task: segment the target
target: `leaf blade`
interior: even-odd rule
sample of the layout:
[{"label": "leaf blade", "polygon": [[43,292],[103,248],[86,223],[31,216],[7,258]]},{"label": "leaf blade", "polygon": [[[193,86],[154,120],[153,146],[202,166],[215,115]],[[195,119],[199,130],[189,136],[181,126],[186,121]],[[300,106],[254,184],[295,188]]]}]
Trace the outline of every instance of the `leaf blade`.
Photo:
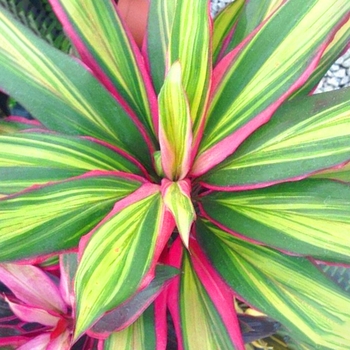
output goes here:
[{"label": "leaf blade", "polygon": [[[200,244],[217,270],[234,291],[249,303],[283,324],[290,330],[293,337],[314,347],[318,346],[327,349],[342,349],[349,341],[349,334],[342,329],[347,328],[350,321],[350,317],[347,306],[349,297],[322,274],[307,259],[288,256],[266,247],[251,244],[228,234],[206,221],[201,221],[198,226],[197,235]],[[332,306],[328,303],[332,299]]]},{"label": "leaf blade", "polygon": [[33,185],[43,184],[49,182],[64,180],[68,178],[78,176],[90,171],[96,170],[107,171],[119,171],[142,175],[140,168],[128,155],[126,158],[124,153],[117,149],[108,147],[88,139],[81,138],[49,133],[39,133],[31,132],[29,133],[20,133],[8,135],[0,135],[0,146],[2,150],[0,157],[0,192],[8,194],[22,190]]},{"label": "leaf blade", "polygon": [[[209,92],[211,72],[211,67],[209,54],[210,46],[210,19],[208,3],[206,0],[195,0],[191,1],[177,1],[176,6],[169,43],[169,49],[167,63],[168,68],[175,62],[179,61],[182,67],[183,79],[183,84],[189,101],[191,118],[193,125],[193,130],[194,140],[198,136],[202,127],[203,119],[203,114],[207,103]],[[195,65],[196,70],[192,69]]]},{"label": "leaf blade", "polygon": [[350,262],[350,254],[348,233],[350,228],[349,213],[349,201],[350,189],[348,185],[327,180],[310,179],[301,181],[281,184],[257,190],[238,192],[215,192],[201,198],[201,205],[209,219],[217,224],[226,231],[255,243],[267,245],[288,253],[305,256],[312,256],[323,261]]},{"label": "leaf blade", "polygon": [[187,174],[190,168],[191,160],[192,136],[192,127],[189,104],[182,83],[181,67],[178,61],[171,66],[158,97],[159,105],[159,139],[161,155],[161,159],[163,171],[168,179],[177,180],[182,180]]},{"label": "leaf blade", "polygon": [[[249,37],[237,52],[233,52],[220,62],[214,73],[215,83],[206,121],[205,130],[193,169],[192,174],[198,176],[220,162],[235,151],[239,144],[261,125],[267,122],[275,111],[288,96],[307,79],[318,60],[328,40],[335,25],[347,15],[349,8],[349,4],[342,0],[329,6],[324,2],[316,0],[306,3],[301,0],[287,1],[275,12],[253,36]],[[294,12],[301,21],[289,21]],[[295,41],[296,37],[302,37],[305,42]]]},{"label": "leaf blade", "polygon": [[[0,39],[1,43],[0,60],[2,71],[0,78],[0,86],[18,101],[47,128],[70,135],[84,135],[100,139],[112,144],[151,166],[146,134],[134,122],[126,112],[100,84],[85,67],[76,60],[60,52],[41,40],[19,23],[12,19],[10,14],[0,7]],[[97,95],[99,98],[90,98]]]},{"label": "leaf blade", "polygon": [[170,266],[164,265],[158,265],[156,269],[156,273],[155,277],[147,287],[133,296],[119,307],[118,307],[105,315],[94,324],[88,332],[88,334],[96,338],[107,337],[112,332],[116,332],[130,326],[140,315],[151,304],[170,282],[179,272],[178,270]]},{"label": "leaf blade", "polygon": [[107,350],[111,350],[115,349],[119,347],[125,349],[137,349],[144,350],[153,349],[158,350],[156,335],[156,330],[154,326],[155,322],[154,313],[154,308],[152,304],[134,323],[125,329],[118,332],[113,333],[110,337],[103,342],[103,349]]},{"label": "leaf blade", "polygon": [[[2,219],[0,224],[0,228],[2,233],[0,241],[2,248],[0,255],[1,261],[22,259],[38,255],[42,255],[73,248],[77,245],[81,236],[89,232],[113,207],[114,203],[137,189],[143,182],[142,178],[135,177],[125,174],[108,173],[92,173],[58,183],[32,188],[19,194],[5,197],[0,199],[0,211]],[[39,246],[38,242],[46,242]]]},{"label": "leaf blade", "polygon": [[[350,157],[350,109],[348,102],[350,95],[350,89],[343,89],[338,91],[295,99],[284,104],[273,116],[268,123],[260,128],[243,143],[232,156],[203,176],[203,184],[208,187],[223,190],[239,190],[257,188],[277,183],[299,179],[326,168],[330,168],[348,161]],[[304,113],[299,113],[300,109]]]},{"label": "leaf blade", "polygon": [[177,0],[168,1],[158,0],[152,0],[150,5],[147,28],[147,37],[145,57],[147,57],[151,73],[153,84],[157,94],[160,90],[163,84],[166,73],[166,68],[167,54],[172,25],[176,7]]},{"label": "leaf blade", "polygon": [[124,106],[126,102],[135,113],[147,130],[149,135],[154,139],[155,132],[152,117],[154,111],[156,100],[149,81],[149,77],[146,71],[140,54],[130,35],[127,34],[116,7],[111,1],[103,0],[99,1],[63,0],[50,0],[58,16],[65,26],[67,33],[78,51],[84,63],[88,65],[101,82],[117,99]]},{"label": "leaf blade", "polygon": [[85,240],[90,240],[85,244],[81,244],[82,258],[80,262],[75,281],[75,288],[77,297],[75,338],[77,338],[105,312],[119,305],[125,301],[141,288],[147,285],[153,277],[155,265],[158,257],[171,233],[171,229],[164,228],[165,213],[159,190],[157,185],[146,184],[133,194],[117,204],[109,215]]},{"label": "leaf blade", "polygon": [[[169,257],[170,262],[182,270],[182,274],[174,281],[170,287],[168,305],[174,320],[175,329],[178,336],[179,348],[188,349],[235,349],[240,350],[245,349],[239,331],[237,335],[238,321],[234,310],[233,301],[233,296],[228,290],[226,286],[216,284],[217,281],[214,276],[208,276],[208,272],[203,267],[197,256],[199,250],[193,250],[190,252],[196,256],[192,260],[189,253],[181,247],[181,243],[178,239],[173,246]],[[221,310],[223,305],[225,305],[225,311]],[[202,280],[206,281],[205,285]]]}]

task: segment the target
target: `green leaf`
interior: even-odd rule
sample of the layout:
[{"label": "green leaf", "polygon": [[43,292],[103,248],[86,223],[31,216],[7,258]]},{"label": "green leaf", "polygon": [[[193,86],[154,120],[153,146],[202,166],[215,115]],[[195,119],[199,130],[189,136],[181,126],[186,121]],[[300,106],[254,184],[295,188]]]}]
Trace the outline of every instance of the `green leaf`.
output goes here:
[{"label": "green leaf", "polygon": [[109,338],[104,341],[103,350],[127,349],[147,350],[154,349],[158,349],[156,339],[157,330],[155,326],[154,305],[151,305],[133,324],[121,331],[113,333]]},{"label": "green leaf", "polygon": [[[247,0],[236,0],[229,4],[215,17],[214,22],[212,43],[213,61],[214,65],[216,63],[225,40],[230,35],[231,35],[237,23],[237,21],[246,1]],[[248,2],[251,3],[251,1]]]},{"label": "green leaf", "polygon": [[156,93],[158,94],[163,84],[165,76],[168,47],[170,34],[176,7],[177,0],[171,0],[167,1],[161,0],[151,0],[150,5],[148,19],[147,31],[146,52],[149,63],[153,83]]},{"label": "green leaf", "polygon": [[140,315],[156,298],[167,285],[172,278],[179,274],[179,270],[167,265],[157,265],[156,270],[156,276],[147,287],[134,295],[121,305],[106,314],[94,324],[88,332],[89,335],[96,338],[102,337],[116,331],[122,330],[134,322]]},{"label": "green leaf", "polygon": [[123,104],[130,106],[155,142],[154,134],[155,132],[152,117],[152,109],[157,101],[150,84],[149,77],[137,48],[134,43],[130,42],[130,38],[126,32],[113,2],[109,0],[90,1],[80,0],[52,0],[53,8],[64,25],[67,33],[84,63],[88,65],[104,86]]},{"label": "green leaf", "polygon": [[297,96],[305,95],[311,92],[315,88],[326,73],[336,60],[344,51],[347,48],[350,41],[350,20],[348,20],[339,28],[336,34],[333,39],[328,45],[325,50],[316,68],[312,73],[306,83],[293,94],[290,98],[291,99]]},{"label": "green leaf", "polygon": [[[190,254],[183,250],[181,266],[182,273],[180,277],[178,292],[178,303],[179,321],[175,320],[182,334],[183,348],[186,350],[207,349],[205,350],[224,349],[240,350],[243,348],[239,345],[235,346],[230,337],[230,333],[222,319],[222,315],[213,301],[197,275],[190,258]],[[233,297],[231,298],[232,305],[226,305],[227,308],[233,307]]]},{"label": "green leaf", "polygon": [[301,181],[281,184],[262,189],[239,192],[214,192],[201,199],[202,206],[210,219],[215,221],[234,234],[241,235],[246,238],[290,253],[311,256],[324,261],[345,262],[350,262],[349,232],[350,228],[350,186],[328,180],[310,180]]},{"label": "green leaf", "polygon": [[68,178],[80,175],[92,170],[113,171],[121,171],[141,175],[142,173],[137,165],[119,153],[114,151],[107,147],[86,139],[50,133],[20,133],[9,135],[0,135],[0,146],[1,150],[0,157],[0,192],[8,194],[22,190],[29,186],[67,179]]},{"label": "green leaf", "polygon": [[11,15],[0,7],[0,63],[1,67],[0,84],[1,88],[18,101],[37,119],[47,128],[70,135],[84,135],[103,140],[132,155],[151,168],[151,163],[148,146],[135,123],[125,111],[101,85],[92,74],[75,59],[64,54],[43,41],[14,20]]},{"label": "green leaf", "polygon": [[315,178],[331,179],[346,182],[350,182],[350,162],[346,164],[336,167],[322,171],[310,177]]},{"label": "green leaf", "polygon": [[[324,43],[328,40],[332,30],[344,17],[350,9],[350,3],[346,0],[338,0],[331,2],[316,0],[294,0],[285,2],[265,23],[257,33],[238,51],[220,62],[213,73],[214,79],[217,83],[213,87],[213,93],[207,117],[205,129],[197,157],[192,171],[193,175],[203,174],[206,170],[219,163],[229,155],[233,153],[240,143],[255,130],[270,119],[273,113],[283,101],[290,94],[311,74],[311,70],[321,54]],[[299,20],[289,20],[296,17]]]},{"label": "green leaf", "polygon": [[210,87],[209,82],[211,74],[210,55],[210,21],[208,0],[192,0],[190,1],[177,1],[176,10],[173,22],[171,34],[169,42],[167,66],[170,67],[174,62],[179,61],[182,69],[182,81],[189,101],[191,118],[193,123],[194,140],[203,121],[203,114],[206,107]]},{"label": "green leaf", "polygon": [[209,184],[210,188],[220,188],[227,190],[263,187],[268,184],[290,180],[306,176],[311,173],[343,163],[350,160],[350,87],[333,92],[295,99],[283,105],[274,115],[269,122],[260,128],[241,145],[234,154],[203,176],[204,184]]},{"label": "green leaf", "polygon": [[68,39],[64,34],[62,26],[54,14],[48,0],[34,1],[36,0],[0,0],[0,5],[12,13],[14,17],[41,38],[62,51],[67,52],[71,49],[71,45]]},{"label": "green leaf", "polygon": [[259,0],[246,0],[244,6],[242,10],[232,37],[227,44],[225,52],[227,54],[243,41],[246,37],[250,34],[270,16],[282,5],[285,0],[267,0],[263,1]]},{"label": "green leaf", "polygon": [[140,180],[130,179],[126,176],[120,176],[96,173],[62,182],[41,187],[37,187],[17,195],[0,198],[0,229],[1,233],[0,240],[0,261],[16,260],[61,251],[76,247],[82,235],[86,234],[106,216],[113,207],[114,203],[136,190],[141,184]]},{"label": "green leaf", "polygon": [[77,273],[75,283],[77,303],[75,337],[77,338],[99,318],[103,313],[112,309],[124,302],[153,278],[155,262],[170,234],[163,230],[164,208],[158,186],[149,184],[142,187],[132,195],[117,204],[111,212],[92,233],[91,237],[84,248],[82,256]]},{"label": "green leaf", "polygon": [[177,182],[172,182],[164,180],[162,182],[162,194],[164,203],[167,208],[172,214],[177,226],[179,233],[184,245],[188,248],[189,239],[190,231],[192,224],[196,218],[196,214],[191,199],[191,185],[188,180],[184,180]]},{"label": "green leaf", "polygon": [[39,129],[44,129],[39,122],[32,120],[28,120],[21,117],[6,117],[8,118],[0,119],[0,135],[3,134],[7,134],[14,133],[19,131],[23,131],[32,129],[41,130]]},{"label": "green leaf", "polygon": [[182,83],[181,67],[178,61],[172,65],[168,73],[163,86],[158,96],[159,104],[159,139],[161,154],[161,159],[163,171],[169,180],[181,180],[186,176],[190,168],[191,162],[192,136],[192,126],[189,105]]},{"label": "green leaf", "polygon": [[337,286],[322,274],[314,265],[304,258],[288,256],[269,248],[249,243],[224,232],[217,227],[206,221],[199,221],[197,228],[197,238],[213,265],[233,290],[251,305],[280,322],[290,331],[291,336],[299,340],[312,345],[312,349],[344,350],[344,344],[349,344],[350,339],[349,328],[350,321],[349,304],[349,297]]}]

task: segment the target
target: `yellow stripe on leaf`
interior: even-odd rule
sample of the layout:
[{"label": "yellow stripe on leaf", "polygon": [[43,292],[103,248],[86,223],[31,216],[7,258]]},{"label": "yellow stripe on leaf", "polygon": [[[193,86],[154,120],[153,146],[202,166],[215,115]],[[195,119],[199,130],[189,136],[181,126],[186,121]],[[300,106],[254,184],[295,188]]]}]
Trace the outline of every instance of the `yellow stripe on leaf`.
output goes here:
[{"label": "yellow stripe on leaf", "polygon": [[169,44],[168,63],[169,68],[174,62],[179,61],[182,69],[182,76],[184,88],[188,97],[191,117],[193,124],[193,133],[195,139],[203,120],[204,112],[207,102],[210,87],[209,82],[211,74],[210,57],[209,58],[210,46],[210,27],[208,11],[208,0],[193,0],[191,1],[178,1],[174,18],[172,30]]},{"label": "yellow stripe on leaf", "polygon": [[181,65],[177,61],[171,68],[158,97],[159,103],[159,138],[161,153],[161,160],[163,171],[169,180],[181,180],[186,176],[190,168],[192,140],[191,121],[189,106],[188,101],[182,83]]},{"label": "yellow stripe on leaf", "polygon": [[350,338],[348,330],[350,313],[348,306],[348,295],[319,271],[308,259],[285,255],[272,249],[247,242],[223,231],[204,219],[197,225],[197,238],[211,262],[231,288],[245,299],[250,305],[280,322],[287,328],[291,337],[297,342],[304,342],[315,348],[342,350],[344,345],[350,343]]},{"label": "yellow stripe on leaf", "polygon": [[[137,291],[150,268],[153,260],[160,228],[162,224],[163,210],[160,194],[151,189],[151,193],[120,210],[111,213],[93,233],[84,250],[78,269],[75,282],[77,297],[77,319],[75,331],[75,337],[79,336],[99,318],[104,312],[108,311],[124,302]],[[143,196],[143,187],[139,193]]]}]

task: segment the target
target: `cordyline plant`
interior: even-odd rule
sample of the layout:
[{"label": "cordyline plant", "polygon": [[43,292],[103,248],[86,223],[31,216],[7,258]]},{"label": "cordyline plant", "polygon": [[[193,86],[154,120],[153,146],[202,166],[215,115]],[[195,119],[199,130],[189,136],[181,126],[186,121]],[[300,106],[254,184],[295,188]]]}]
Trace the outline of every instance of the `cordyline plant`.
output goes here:
[{"label": "cordyline plant", "polygon": [[120,18],[114,2],[107,0],[49,0],[79,57],[71,57],[53,48],[14,21],[6,10],[0,10],[0,87],[24,106],[37,119],[32,123],[13,117],[1,121],[0,154],[0,260],[4,263],[18,261],[37,262],[44,257],[74,251],[78,251],[79,261],[74,280],[71,345],[84,334],[99,339],[99,347],[105,349],[166,349],[166,308],[170,310],[180,349],[245,349],[234,303],[237,299],[280,322],[299,349],[345,349],[350,343],[350,297],[318,269],[318,262],[350,265],[350,89],[310,96],[311,92],[328,68],[347,46],[350,35],[349,0],[237,0],[211,21],[208,0],[151,0],[147,32],[142,49],[138,48]]}]

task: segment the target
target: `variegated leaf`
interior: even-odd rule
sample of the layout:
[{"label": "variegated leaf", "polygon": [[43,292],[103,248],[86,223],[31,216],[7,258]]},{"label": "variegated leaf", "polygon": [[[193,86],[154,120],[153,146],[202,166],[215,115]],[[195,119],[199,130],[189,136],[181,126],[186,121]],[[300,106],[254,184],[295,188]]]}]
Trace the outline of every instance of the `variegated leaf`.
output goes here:
[{"label": "variegated leaf", "polygon": [[244,7],[246,0],[236,0],[229,4],[215,17],[213,29],[212,48],[213,63],[216,63],[220,53],[225,47],[228,43],[227,42],[233,34],[233,32],[237,24],[237,21]]},{"label": "variegated leaf", "polygon": [[113,332],[119,331],[128,327],[137,320],[144,311],[150,305],[169,283],[173,277],[177,275],[179,271],[171,266],[161,265],[157,265],[155,277],[148,286],[139,292],[138,292],[121,305],[105,315],[93,325],[87,333],[93,337],[98,338],[106,338]]},{"label": "variegated leaf", "polygon": [[350,88],[332,92],[294,99],[280,107],[268,123],[260,128],[241,145],[233,155],[229,156],[226,160],[203,176],[204,185],[208,187],[223,190],[241,190],[262,187],[276,183],[303,178],[314,172],[340,164],[350,160]]},{"label": "variegated leaf", "polygon": [[314,178],[318,178],[331,179],[340,181],[345,182],[350,182],[350,162],[348,162],[348,163],[322,171],[310,177]]},{"label": "variegated leaf", "polygon": [[101,341],[104,350],[126,349],[149,350],[151,349],[158,350],[164,349],[164,346],[160,347],[157,346],[157,330],[155,326],[154,311],[154,307],[152,304],[133,324],[121,331],[113,333],[109,338],[104,341]]},{"label": "variegated leaf", "polygon": [[212,350],[220,349],[243,350],[244,346],[239,329],[237,317],[234,309],[233,296],[226,286],[214,275],[207,270],[205,264],[198,255],[198,249],[192,250],[190,254],[181,246],[181,242],[177,240],[172,248],[170,259],[171,263],[180,268],[182,273],[170,287],[168,304],[173,318],[179,344],[179,349],[187,350],[191,349],[195,350],[200,349]]},{"label": "variegated leaf", "polygon": [[145,132],[141,126],[137,126],[127,113],[101,85],[91,73],[76,60],[50,46],[13,19],[10,14],[0,7],[0,63],[1,67],[0,86],[18,101],[47,128],[70,135],[84,135],[103,140],[114,145],[142,161],[151,168],[151,162],[149,154],[149,148],[145,140]]},{"label": "variegated leaf", "polygon": [[34,187],[17,195],[8,196],[0,199],[0,235],[0,257],[1,261],[15,260],[67,250],[77,246],[81,236],[87,233],[109,213],[115,202],[125,197],[139,188],[143,180],[136,176],[114,172],[109,173],[93,172],[86,175],[50,185]]},{"label": "variegated leaf", "polygon": [[214,192],[202,198],[201,203],[208,217],[225,230],[248,240],[273,247],[292,254],[311,256],[324,261],[345,262],[350,263],[350,239],[349,235],[350,225],[350,186],[346,184],[325,180],[310,179],[301,181],[281,184],[262,189],[239,192]]},{"label": "variegated leaf", "polygon": [[0,135],[3,134],[7,134],[14,133],[19,131],[30,130],[45,129],[38,121],[34,120],[29,120],[25,118],[21,117],[14,116],[10,116],[2,119],[0,119]]},{"label": "variegated leaf", "polygon": [[145,56],[148,60],[149,68],[151,72],[154,87],[157,93],[159,93],[164,81],[166,73],[166,65],[169,40],[172,25],[176,7],[177,0],[171,0],[167,1],[161,0],[151,0],[149,10],[146,43],[146,49]]},{"label": "variegated leaf", "polygon": [[162,183],[162,194],[164,203],[169,211],[171,212],[175,221],[181,238],[185,246],[188,248],[189,237],[192,224],[196,217],[195,209],[191,200],[191,185],[188,180],[184,180],[176,182],[171,182],[163,178]]},{"label": "variegated leaf", "polygon": [[228,41],[226,45],[225,52],[226,54],[234,49],[250,34],[266,20],[286,1],[284,0],[267,0],[263,1],[259,0],[245,0],[244,6],[240,14],[236,27],[232,36]]},{"label": "variegated leaf", "polygon": [[327,46],[316,68],[312,73],[308,80],[290,97],[290,99],[301,95],[305,95],[313,91],[323,77],[336,60],[350,44],[350,19],[347,19],[338,30],[333,39]]},{"label": "variegated leaf", "polygon": [[119,150],[113,147],[82,138],[66,136],[52,133],[39,133],[30,132],[7,135],[0,135],[0,164],[1,168],[0,177],[0,192],[8,194],[13,193],[24,189],[29,186],[62,180],[72,177],[84,174],[86,172],[94,170],[111,171],[121,171],[141,175],[142,172],[136,161]]},{"label": "variegated leaf", "polygon": [[182,68],[183,85],[188,97],[190,108],[190,112],[193,124],[193,131],[195,140],[203,124],[203,114],[206,107],[210,86],[211,69],[210,54],[210,27],[209,4],[207,0],[192,0],[190,1],[177,1],[169,43],[169,50],[167,64],[169,68],[174,62],[179,61]]},{"label": "variegated leaf", "polygon": [[146,184],[136,192],[116,204],[113,210],[84,241],[80,247],[82,256],[77,273],[75,283],[77,303],[75,337],[79,337],[89,327],[104,313],[116,307],[124,302],[150,282],[154,276],[154,269],[158,258],[171,233],[173,226],[169,226],[158,185]]},{"label": "variegated leaf", "polygon": [[321,273],[314,265],[304,258],[288,256],[269,248],[249,243],[240,239],[221,230],[207,221],[199,221],[197,227],[197,239],[215,268],[234,291],[249,304],[282,323],[289,331],[293,338],[311,345],[311,349],[342,350],[350,341],[349,324],[350,314],[348,295]]},{"label": "variegated leaf", "polygon": [[102,84],[109,90],[126,109],[134,111],[154,141],[154,123],[152,119],[156,114],[156,98],[152,88],[148,74],[144,66],[143,60],[131,37],[126,31],[117,11],[115,4],[109,0],[49,0],[64,26],[67,33],[82,59],[94,73]]},{"label": "variegated leaf", "polygon": [[[350,3],[346,0],[337,0],[331,3],[323,0],[311,0],[307,2],[303,0],[286,1],[264,24],[253,36],[248,37],[241,49],[233,52],[220,61],[213,74],[215,79],[212,97],[208,113],[205,129],[197,158],[192,171],[192,175],[201,175],[233,153],[240,144],[255,130],[263,124],[267,122],[275,111],[286,98],[306,80],[311,73],[331,35],[333,28],[344,19],[350,10]],[[298,17],[298,21],[289,20]]]},{"label": "variegated leaf", "polygon": [[162,169],[169,180],[181,180],[186,176],[190,168],[191,160],[192,136],[192,127],[189,104],[182,83],[182,73],[180,63],[176,62],[172,66],[166,78],[158,97],[159,103],[159,141],[160,145]]}]

